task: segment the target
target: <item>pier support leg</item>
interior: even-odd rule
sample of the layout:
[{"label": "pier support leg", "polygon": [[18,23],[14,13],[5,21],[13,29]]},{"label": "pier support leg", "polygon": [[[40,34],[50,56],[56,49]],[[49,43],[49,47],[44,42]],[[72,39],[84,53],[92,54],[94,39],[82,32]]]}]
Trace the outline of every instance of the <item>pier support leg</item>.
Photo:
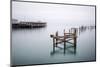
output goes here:
[{"label": "pier support leg", "polygon": [[64,31],[64,55],[66,52],[66,39],[65,28]]},{"label": "pier support leg", "polygon": [[76,54],[76,47],[74,47],[74,54]]},{"label": "pier support leg", "polygon": [[55,40],[54,35],[50,35],[51,38],[53,38],[53,52],[55,52],[55,42],[56,44]]},{"label": "pier support leg", "polygon": [[64,55],[66,52],[66,42],[64,40]]},{"label": "pier support leg", "polygon": [[[55,44],[56,48],[58,44],[57,41],[58,43],[58,38],[56,38],[56,46]],[[56,37],[58,37],[58,30],[56,33]]]},{"label": "pier support leg", "polygon": [[53,37],[53,52],[55,52],[55,39]]},{"label": "pier support leg", "polygon": [[73,37],[74,41],[74,46],[76,49],[76,37],[77,39],[76,34],[76,28],[74,31],[74,39]]},{"label": "pier support leg", "polygon": [[76,47],[76,38],[74,38],[74,47]]}]

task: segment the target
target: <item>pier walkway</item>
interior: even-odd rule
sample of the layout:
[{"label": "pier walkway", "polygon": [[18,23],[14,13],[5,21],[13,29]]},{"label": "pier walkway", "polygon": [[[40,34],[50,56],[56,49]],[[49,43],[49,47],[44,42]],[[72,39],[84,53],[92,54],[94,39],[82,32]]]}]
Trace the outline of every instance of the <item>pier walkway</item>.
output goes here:
[{"label": "pier walkway", "polygon": [[19,23],[12,23],[12,28],[38,28],[45,27],[46,26],[46,22],[28,22],[22,21]]}]

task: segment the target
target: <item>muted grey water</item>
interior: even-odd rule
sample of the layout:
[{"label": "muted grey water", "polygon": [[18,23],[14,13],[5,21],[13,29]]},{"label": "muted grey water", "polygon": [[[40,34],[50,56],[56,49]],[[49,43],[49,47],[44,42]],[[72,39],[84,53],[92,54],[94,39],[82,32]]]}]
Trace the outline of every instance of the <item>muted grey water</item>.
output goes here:
[{"label": "muted grey water", "polygon": [[[90,29],[83,31],[85,32],[81,32],[80,35],[78,33],[77,37],[78,35],[77,42],[76,53],[72,52],[74,51],[73,48],[70,48],[66,49],[66,53],[64,55],[63,50],[57,48],[55,53],[53,55],[51,54],[53,50],[52,48],[53,44],[52,43],[52,39],[50,38],[50,34],[52,34],[56,31],[58,30],[59,34],[59,35],[63,35],[63,30],[66,25],[64,24],[62,24],[62,25],[58,23],[58,24],[49,25],[45,28],[28,29],[12,29],[12,63],[16,65],[20,65],[33,64],[37,64],[52,63],[67,62],[84,61],[94,61],[95,59],[95,29],[89,30]],[[67,47],[72,45],[67,43],[66,42]],[[67,27],[66,30],[66,32],[68,28],[69,28],[71,27]],[[60,48],[61,47],[63,46],[59,44]]]}]

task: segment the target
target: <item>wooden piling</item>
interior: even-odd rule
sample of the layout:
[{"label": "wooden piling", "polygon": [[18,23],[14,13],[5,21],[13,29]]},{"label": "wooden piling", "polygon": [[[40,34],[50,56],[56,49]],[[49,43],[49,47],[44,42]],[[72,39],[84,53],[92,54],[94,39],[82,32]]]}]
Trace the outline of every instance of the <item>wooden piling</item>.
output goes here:
[{"label": "wooden piling", "polygon": [[55,53],[55,39],[53,37],[53,50]]},{"label": "wooden piling", "polygon": [[51,38],[53,38],[53,52],[55,52],[55,42],[56,44],[55,40],[54,35],[50,35]]},{"label": "wooden piling", "polygon": [[[66,46],[66,42],[74,45],[75,53],[76,51],[76,47],[77,39],[76,35],[77,36],[76,32],[78,31],[74,28],[73,27],[70,31],[69,29],[69,33],[65,32],[65,28],[63,31],[64,35],[63,36],[59,36],[58,34],[58,30],[55,34],[56,35],[50,35],[53,39],[53,50],[55,53],[55,48],[58,47],[58,44],[63,43],[65,44],[63,44],[64,48],[64,52],[65,54]],[[70,42],[70,40],[73,40],[73,42]]]},{"label": "wooden piling", "polygon": [[74,29],[74,33],[73,37],[74,41],[74,47],[76,47],[76,29]]},{"label": "wooden piling", "polygon": [[65,54],[66,46],[66,42],[67,36],[65,32],[65,28],[64,30],[64,52]]},{"label": "wooden piling", "polygon": [[57,36],[56,41],[56,46],[55,44],[56,48],[58,44],[58,30],[56,33],[56,38]]}]

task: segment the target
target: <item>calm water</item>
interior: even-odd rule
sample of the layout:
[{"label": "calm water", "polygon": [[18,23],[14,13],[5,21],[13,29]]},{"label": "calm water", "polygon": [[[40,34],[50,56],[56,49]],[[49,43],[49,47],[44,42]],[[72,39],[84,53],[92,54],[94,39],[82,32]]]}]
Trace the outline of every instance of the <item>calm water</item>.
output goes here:
[{"label": "calm water", "polygon": [[[12,29],[12,64],[17,65],[35,64],[53,63],[67,62],[84,61],[94,61],[95,59],[95,29],[89,29],[79,32],[81,33],[76,36],[78,36],[77,41],[77,46],[75,51],[71,44],[67,43],[66,44],[66,52],[64,55],[63,50],[64,49],[56,49],[55,53],[53,53],[53,49],[52,38],[50,38],[50,34],[54,34],[57,30],[59,33],[59,35],[63,35],[63,31],[65,28],[68,33],[68,29],[72,28],[70,27],[75,27],[77,28],[82,25],[95,25],[95,7],[85,6],[66,5],[54,4],[45,4],[37,3],[19,2],[12,2],[12,19],[18,19],[19,23],[21,21],[40,21],[47,22],[47,27],[43,28],[27,29]],[[63,47],[63,45],[61,44],[58,45],[61,47]]]},{"label": "calm water", "polygon": [[[63,29],[66,29],[66,31],[70,28],[72,27],[70,26],[66,26],[68,25],[65,23],[49,23],[48,22],[47,27],[43,28],[31,29],[12,29],[12,64],[18,65],[35,64],[52,63],[67,62],[84,61],[94,61],[95,59],[95,29],[90,30],[90,29],[85,30],[85,31],[80,33],[79,35],[78,33],[77,43],[76,52],[74,52],[74,48],[69,46],[71,46],[71,44],[67,43],[66,44],[67,46],[65,47],[71,47],[66,49],[66,53],[64,55],[63,50],[64,49],[61,49],[57,48],[55,53],[53,54],[52,55],[53,49],[52,50],[53,45],[52,42],[52,38],[50,38],[50,34],[54,34],[57,30],[59,33],[59,35],[63,35]],[[60,44],[59,45],[60,47],[64,47]],[[79,27],[77,26],[71,26],[73,27]]]}]

